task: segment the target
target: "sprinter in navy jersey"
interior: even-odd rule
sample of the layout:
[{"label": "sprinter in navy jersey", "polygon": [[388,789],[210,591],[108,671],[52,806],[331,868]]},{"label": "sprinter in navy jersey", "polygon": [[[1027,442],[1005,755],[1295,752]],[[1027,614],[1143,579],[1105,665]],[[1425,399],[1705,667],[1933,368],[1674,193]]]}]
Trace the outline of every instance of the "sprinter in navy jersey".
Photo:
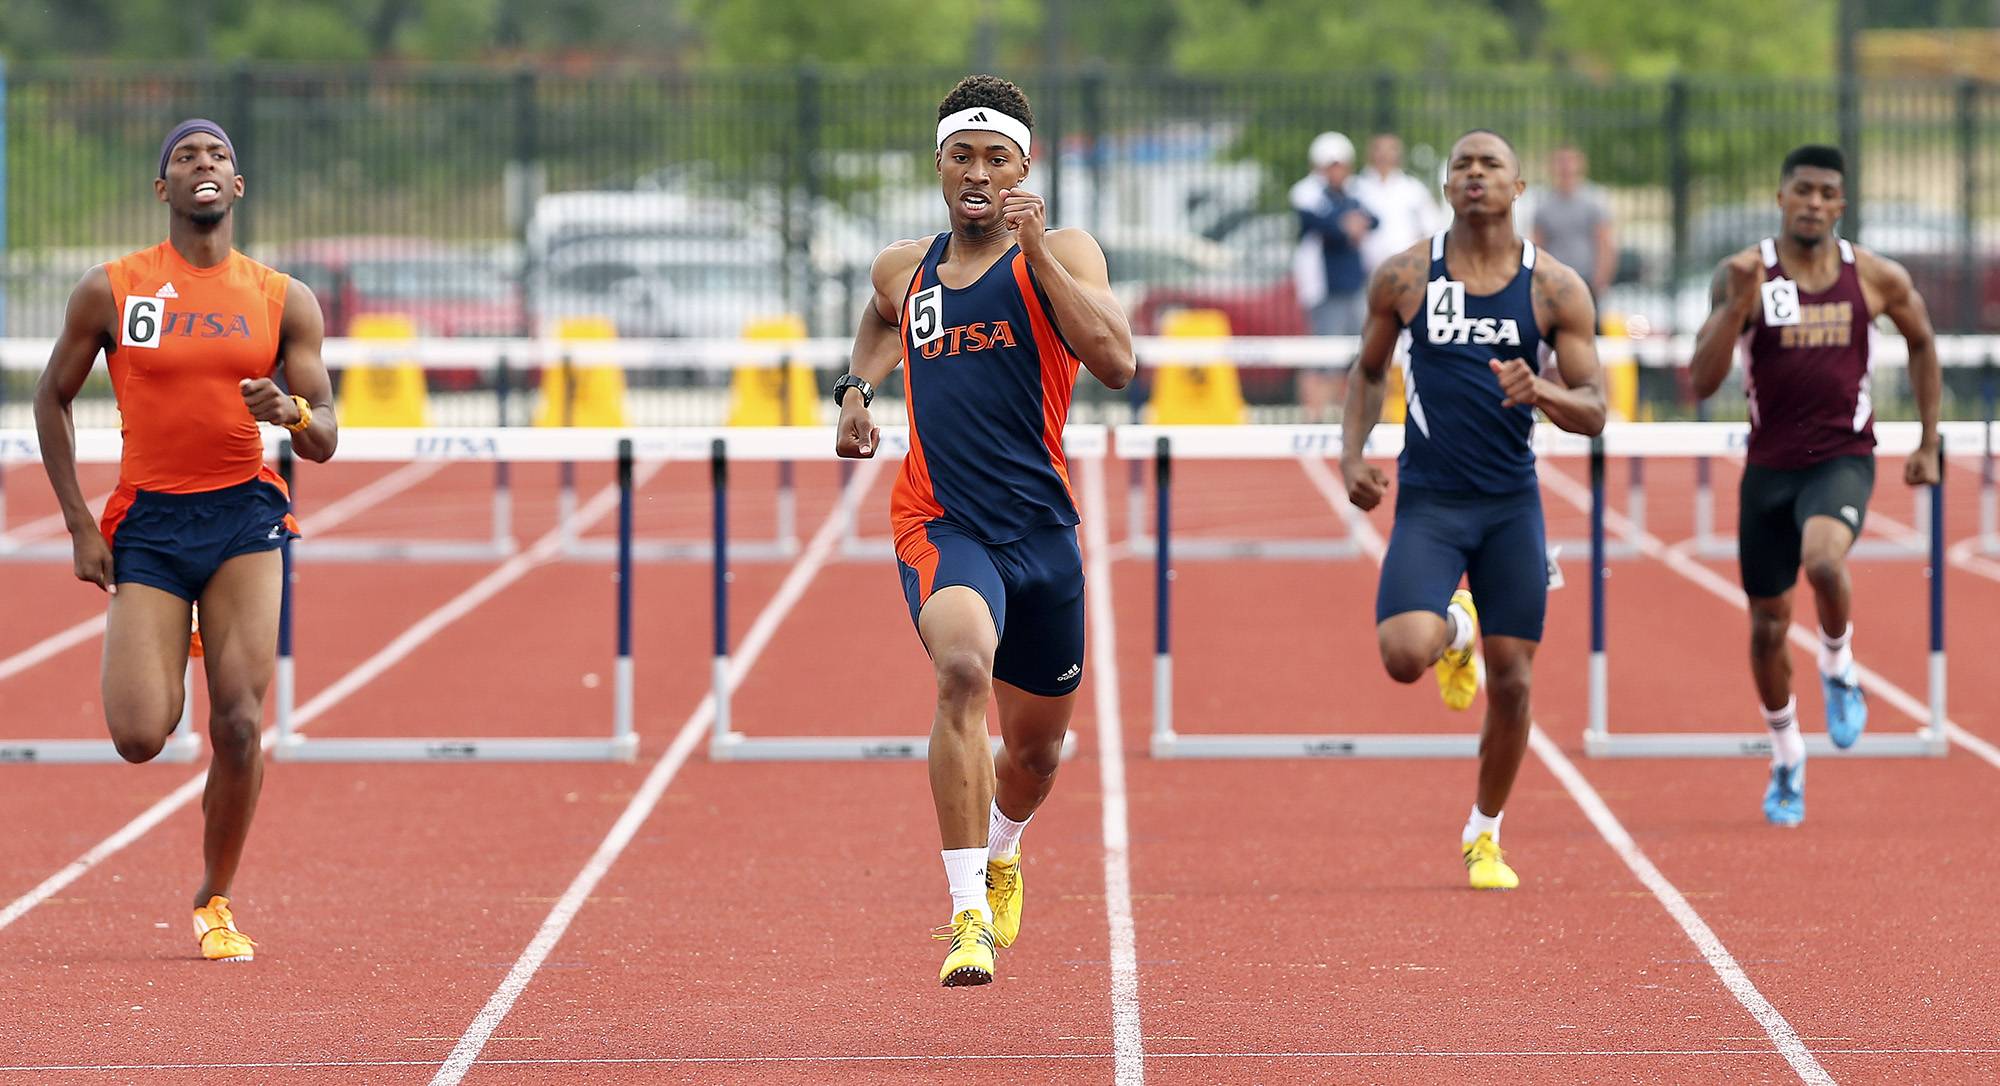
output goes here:
[{"label": "sprinter in navy jersey", "polygon": [[[1480,684],[1473,637],[1483,641],[1487,700],[1475,804],[1462,834],[1461,855],[1474,889],[1512,889],[1519,881],[1499,852],[1500,818],[1528,744],[1533,657],[1542,635],[1547,589],[1544,527],[1530,434],[1537,411],[1564,430],[1589,435],[1601,431],[1606,413],[1594,338],[1595,310],[1581,276],[1515,234],[1512,206],[1525,188],[1512,144],[1491,130],[1473,129],[1453,144],[1444,193],[1456,216],[1449,229],[1383,262],[1369,283],[1367,320],[1344,415],[1342,469],[1351,502],[1365,510],[1376,508],[1388,489],[1388,477],[1362,457],[1367,436],[1380,419],[1389,365],[1400,333],[1412,335],[1405,383],[1407,410],[1394,527],[1382,567],[1376,610],[1379,649],[1387,671],[1397,682],[1414,683],[1434,664],[1445,703],[1455,710],[1469,707]],[[1551,349],[1562,382],[1541,376]]]},{"label": "sprinter in navy jersey", "polygon": [[1870,340],[1873,318],[1886,314],[1907,340],[1909,381],[1923,427],[1919,446],[1904,462],[1903,480],[1911,486],[1934,484],[1940,479],[1939,418],[1941,377],[1928,311],[1903,266],[1840,239],[1833,230],[1844,208],[1845,157],[1837,147],[1805,144],[1785,156],[1777,198],[1782,232],[1724,260],[1714,274],[1711,315],[1700,331],[1690,366],[1695,393],[1704,399],[1719,388],[1739,347],[1744,355],[1751,433],[1740,489],[1739,569],[1751,616],[1751,667],[1764,719],[1772,735],[1773,761],[1763,803],[1766,819],[1788,827],[1802,822],[1805,749],[1798,730],[1787,639],[1794,590],[1802,566],[1815,598],[1821,645],[1818,660],[1830,740],[1843,749],[1858,741],[1868,717],[1852,654],[1852,586],[1845,560],[1864,522],[1875,476]]},{"label": "sprinter in navy jersey", "polygon": [[[870,458],[880,442],[868,408],[874,387],[902,363],[911,443],[892,497],[891,514],[905,597],[936,674],[937,698],[929,748],[930,779],[952,907],[949,950],[939,976],[946,987],[990,983],[995,973],[995,946],[1008,946],[1019,932],[1022,900],[1020,832],[1051,789],[1082,674],[1084,638],[1083,574],[1062,438],[1079,365],[1112,389],[1125,387],[1136,371],[1130,329],[1109,285],[1103,252],[1081,229],[1049,230],[1042,198],[1022,187],[1030,168],[1032,116],[1027,99],[1011,82],[973,75],[948,94],[938,108],[937,165],[952,228],[931,238],[897,242],[880,253],[872,269],[873,297],[861,317],[849,373],[835,381],[838,455]],[[1002,746],[990,753],[985,718],[989,700],[997,704]]]}]

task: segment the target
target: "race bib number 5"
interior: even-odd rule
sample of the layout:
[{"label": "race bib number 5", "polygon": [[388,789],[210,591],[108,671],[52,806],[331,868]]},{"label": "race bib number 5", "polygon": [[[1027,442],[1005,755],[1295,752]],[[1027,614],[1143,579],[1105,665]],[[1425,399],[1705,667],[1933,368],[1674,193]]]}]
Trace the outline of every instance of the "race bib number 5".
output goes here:
[{"label": "race bib number 5", "polygon": [[166,318],[164,300],[155,297],[128,296],[125,303],[121,326],[120,342],[123,347],[157,348],[160,344]]},{"label": "race bib number 5", "polygon": [[1771,327],[1796,326],[1801,323],[1801,311],[1796,282],[1785,278],[1766,280],[1761,286],[1764,323]]},{"label": "race bib number 5", "polygon": [[942,312],[942,288],[940,284],[914,294],[910,302],[909,325],[913,346],[920,347],[936,341],[944,335]]}]

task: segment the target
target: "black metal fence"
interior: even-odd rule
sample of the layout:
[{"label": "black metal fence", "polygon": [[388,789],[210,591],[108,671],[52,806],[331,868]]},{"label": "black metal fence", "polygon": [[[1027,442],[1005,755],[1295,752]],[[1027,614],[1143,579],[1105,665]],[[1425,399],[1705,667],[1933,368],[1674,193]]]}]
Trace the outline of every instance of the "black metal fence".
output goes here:
[{"label": "black metal fence", "polygon": [[[205,114],[230,129],[249,191],[238,209],[237,244],[314,285],[338,335],[367,314],[389,314],[427,335],[537,334],[568,318],[600,317],[628,336],[734,336],[749,319],[790,312],[818,335],[844,335],[861,305],[868,263],[884,243],[941,228],[930,137],[936,104],[960,73],[805,70],[703,74],[474,68],[376,69],[16,66],[5,72],[4,264],[0,264],[0,336],[52,336],[69,290],[89,265],[160,240],[165,221],[150,189],[159,140],[176,120]],[[1994,139],[1999,88],[1979,83],[1602,82],[1381,76],[1170,78],[1084,70],[1020,74],[1037,114],[1034,185],[1050,199],[1056,224],[1089,227],[1108,251],[1115,286],[1144,332],[1172,305],[1220,306],[1244,334],[1303,330],[1286,275],[1296,232],[1285,198],[1316,132],[1399,133],[1411,172],[1432,179],[1452,138],[1473,125],[1504,132],[1519,150],[1534,197],[1557,145],[1579,146],[1616,213],[1621,279],[1603,302],[1643,332],[1691,331],[1706,309],[1705,284],[1716,259],[1773,230],[1778,160],[1801,141],[1841,142],[1850,152],[1850,209],[1842,232],[1909,265],[1943,332],[2000,331],[2000,147]]]}]

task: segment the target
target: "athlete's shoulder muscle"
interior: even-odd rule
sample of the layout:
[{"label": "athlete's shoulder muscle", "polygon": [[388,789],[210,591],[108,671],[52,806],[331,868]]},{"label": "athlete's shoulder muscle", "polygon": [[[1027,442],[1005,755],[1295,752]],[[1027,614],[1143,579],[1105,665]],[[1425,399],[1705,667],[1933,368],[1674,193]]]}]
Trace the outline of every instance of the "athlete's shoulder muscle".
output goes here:
[{"label": "athlete's shoulder muscle", "polygon": [[1531,283],[1533,302],[1538,323],[1551,330],[1566,326],[1589,327],[1594,331],[1595,311],[1588,289],[1577,271],[1540,249],[1537,254]]},{"label": "athlete's shoulder muscle", "polygon": [[1079,283],[1088,286],[1109,287],[1108,266],[1100,245],[1092,235],[1080,228],[1071,227],[1049,231],[1045,237],[1050,252]]},{"label": "athlete's shoulder muscle", "polygon": [[871,269],[871,277],[876,308],[892,326],[898,323],[898,314],[913,277],[922,262],[930,244],[928,239],[902,239],[884,248],[875,259]]},{"label": "athlete's shoulder muscle", "polygon": [[1429,238],[1386,259],[1377,268],[1370,280],[1368,295],[1371,309],[1395,310],[1406,320],[1422,302],[1422,293],[1429,269]]}]

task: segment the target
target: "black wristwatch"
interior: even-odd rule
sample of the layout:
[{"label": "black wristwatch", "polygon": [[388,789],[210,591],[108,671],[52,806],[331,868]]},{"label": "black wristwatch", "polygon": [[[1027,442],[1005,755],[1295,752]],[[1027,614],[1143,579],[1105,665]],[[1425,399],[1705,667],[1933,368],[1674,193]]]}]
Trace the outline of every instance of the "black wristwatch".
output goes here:
[{"label": "black wristwatch", "polygon": [[851,373],[846,373],[837,378],[832,388],[832,398],[837,408],[841,406],[844,392],[850,388],[858,388],[862,395],[864,409],[871,405],[874,389],[867,381]]}]

